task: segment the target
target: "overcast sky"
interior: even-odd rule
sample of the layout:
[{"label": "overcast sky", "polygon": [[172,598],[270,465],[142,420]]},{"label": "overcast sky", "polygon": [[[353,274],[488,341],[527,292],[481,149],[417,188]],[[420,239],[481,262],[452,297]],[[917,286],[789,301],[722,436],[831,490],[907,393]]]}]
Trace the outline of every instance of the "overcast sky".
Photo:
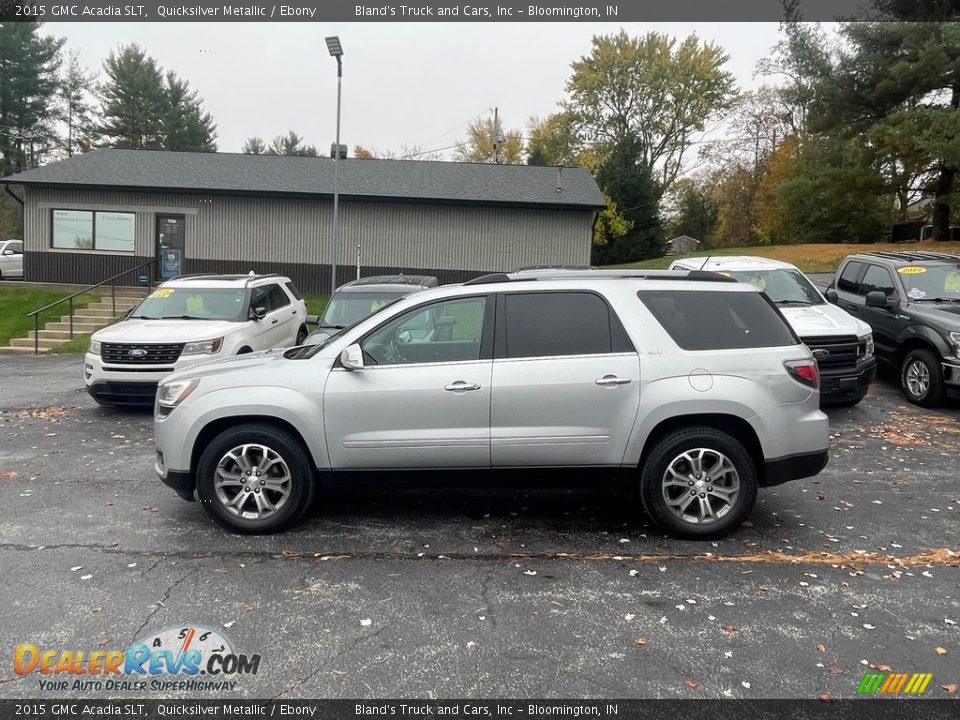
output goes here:
[{"label": "overcast sky", "polygon": [[247,136],[258,135],[267,140],[292,128],[325,151],[335,138],[336,64],[326,51],[324,36],[339,34],[345,51],[341,140],[352,152],[356,144],[397,152],[404,144],[429,150],[448,146],[463,138],[467,122],[497,105],[508,129],[523,128],[530,115],[543,116],[555,111],[570,73],[570,63],[589,52],[592,35],[617,32],[621,26],[636,36],[655,29],[680,38],[694,32],[723,46],[731,57],[728,66],[742,88],[757,87],[764,79],[754,77],[755,65],[777,41],[778,23],[709,23],[627,24],[605,23],[422,23],[101,23],[49,23],[45,31],[67,37],[67,49],[77,49],[85,66],[102,72],[102,61],[116,46],[136,41],[165,68],[174,70],[197,90],[217,123],[219,151],[238,152]]}]

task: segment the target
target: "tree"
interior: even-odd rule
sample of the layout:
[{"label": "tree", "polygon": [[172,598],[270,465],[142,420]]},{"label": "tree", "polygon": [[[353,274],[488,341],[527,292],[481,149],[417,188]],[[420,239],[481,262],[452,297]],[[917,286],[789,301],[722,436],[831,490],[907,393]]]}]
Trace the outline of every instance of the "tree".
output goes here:
[{"label": "tree", "polygon": [[[874,152],[872,160],[891,165],[890,148],[894,153],[893,175],[902,182],[931,171],[936,177],[928,191],[934,196],[933,217],[933,237],[939,240],[949,239],[951,199],[960,162],[960,24],[951,22],[849,22],[840,27],[847,46],[840,54],[835,72],[825,79],[815,108],[819,127],[850,138],[869,134],[881,141],[880,152]],[[904,157],[896,158],[897,147],[904,147]],[[902,198],[905,187],[894,188]]]},{"label": "tree", "polygon": [[702,43],[694,34],[680,42],[660,33],[650,33],[640,38],[632,38],[622,31],[616,35],[595,36],[591,53],[572,64],[573,72],[566,85],[568,97],[561,105],[574,121],[581,143],[597,148],[600,155],[620,143],[636,139],[639,143],[640,161],[658,187],[665,191],[683,170],[686,157],[697,135],[705,130],[707,122],[727,110],[735,93],[733,76],[722,68],[729,57],[713,43]]},{"label": "tree", "polygon": [[261,137],[253,136],[247,139],[242,147],[241,152],[245,154],[266,154],[267,147]]},{"label": "tree", "polygon": [[64,153],[69,157],[76,151],[84,151],[91,146],[94,133],[93,108],[90,101],[96,74],[88,72],[80,63],[78,51],[71,51],[63,68],[58,86],[59,106],[59,117],[65,128],[65,133],[61,140]]},{"label": "tree", "polygon": [[528,122],[527,162],[529,165],[550,166],[566,165],[568,166],[583,165],[583,152],[577,150],[580,145],[572,119],[569,114],[560,112],[542,119],[532,116]]},{"label": "tree", "polygon": [[686,235],[702,241],[706,247],[711,244],[719,219],[719,206],[707,182],[708,178],[683,178],[674,184],[673,195],[675,200],[674,215],[669,227],[670,236]]},{"label": "tree", "polygon": [[592,256],[592,261],[597,264],[625,263],[662,256],[663,252],[662,222],[659,212],[659,202],[662,192],[652,178],[648,167],[642,160],[644,153],[640,140],[627,137],[615,143],[597,174],[597,182],[610,201],[607,220],[602,220],[601,226],[611,229],[605,236],[595,237]]},{"label": "tree", "polygon": [[454,154],[458,161],[465,162],[504,164],[522,164],[524,149],[522,133],[518,130],[504,130],[502,120],[498,117],[487,116],[473,121],[467,126],[468,138],[458,143]]},{"label": "tree", "polygon": [[316,157],[320,154],[315,146],[303,144],[303,138],[292,129],[285,135],[281,135],[275,136],[265,154],[295,156],[305,156]]},{"label": "tree", "polygon": [[0,22],[0,177],[38,165],[53,144],[56,109],[57,73],[61,60],[60,51],[65,39],[40,35],[40,23],[32,22]]},{"label": "tree", "polygon": [[144,50],[134,43],[111,53],[103,64],[107,80],[97,88],[102,106],[102,122],[100,131],[109,146],[124,148],[164,149],[188,151],[215,151],[216,128],[209,113],[203,111],[201,101],[186,81],[181,79],[173,72],[165,73],[154,58],[147,56]]}]

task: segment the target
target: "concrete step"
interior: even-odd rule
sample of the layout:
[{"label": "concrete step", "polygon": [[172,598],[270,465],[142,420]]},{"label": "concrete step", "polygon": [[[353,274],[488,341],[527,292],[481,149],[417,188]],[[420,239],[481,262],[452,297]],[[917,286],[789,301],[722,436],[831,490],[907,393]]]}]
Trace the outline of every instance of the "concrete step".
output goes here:
[{"label": "concrete step", "polygon": [[[14,348],[28,348],[32,351],[34,344],[34,338],[18,338],[10,341],[10,346]],[[64,340],[47,338],[40,338],[37,342],[41,349],[50,349],[63,344]]]},{"label": "concrete step", "polygon": [[[140,301],[123,298],[117,298],[116,307],[118,312],[123,311],[136,306]],[[89,304],[86,309],[112,310],[113,305],[109,299],[107,300]]]},{"label": "concrete step", "polygon": [[[106,326],[109,323],[80,323],[75,320],[73,326],[75,334],[86,334],[91,333]],[[53,322],[46,325],[44,329],[57,331],[61,330],[65,330],[69,331],[71,325],[67,322]]]},{"label": "concrete step", "polygon": [[[113,322],[114,318],[111,316],[82,316],[76,313],[73,317],[74,324],[80,323],[83,324],[98,324],[102,326]],[[60,323],[69,324],[70,320],[70,316],[62,316],[59,321]]]},{"label": "concrete step", "polygon": [[74,312],[75,317],[82,316],[114,317],[114,314],[111,308],[94,308],[88,307],[86,308],[79,309]]}]

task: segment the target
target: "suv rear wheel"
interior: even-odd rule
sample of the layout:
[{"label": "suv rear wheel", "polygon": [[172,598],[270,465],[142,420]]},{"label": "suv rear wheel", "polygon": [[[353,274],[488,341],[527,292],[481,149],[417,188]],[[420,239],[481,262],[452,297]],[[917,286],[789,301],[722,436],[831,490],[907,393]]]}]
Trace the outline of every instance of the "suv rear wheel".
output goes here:
[{"label": "suv rear wheel", "polygon": [[944,395],[944,385],[940,361],[932,351],[925,349],[917,349],[908,353],[901,364],[900,373],[901,386],[908,400],[912,403],[925,407],[932,407],[942,402]]},{"label": "suv rear wheel", "polygon": [[641,473],[641,496],[646,509],[656,524],[670,535],[692,539],[712,539],[724,536],[740,525],[754,507],[758,485],[755,465],[749,454],[740,442],[726,433],[710,427],[703,426],[676,430],[663,437],[650,452]]},{"label": "suv rear wheel", "polygon": [[283,429],[261,424],[242,424],[224,431],[209,444],[199,460],[197,471],[198,496],[209,516],[225,528],[244,534],[267,534],[280,531],[297,522],[312,502],[315,484],[308,453],[296,437]]}]

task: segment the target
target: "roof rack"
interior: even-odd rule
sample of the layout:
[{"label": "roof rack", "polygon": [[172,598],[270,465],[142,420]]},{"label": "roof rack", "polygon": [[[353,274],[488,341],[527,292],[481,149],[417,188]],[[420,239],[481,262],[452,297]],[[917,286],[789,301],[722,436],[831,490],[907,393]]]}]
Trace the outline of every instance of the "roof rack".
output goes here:
[{"label": "roof rack", "polygon": [[198,280],[204,279],[206,280],[235,281],[244,280],[246,285],[255,280],[274,277],[283,277],[277,273],[253,274],[227,274],[205,273],[194,273],[192,274],[179,275],[173,278],[169,278],[163,281]]},{"label": "roof rack", "polygon": [[878,251],[858,253],[862,255],[906,262],[929,261],[956,261],[960,260],[960,255],[930,251]]},{"label": "roof rack", "polygon": [[478,285],[502,283],[533,282],[555,280],[565,280],[577,278],[610,279],[642,279],[679,281],[738,282],[733,278],[714,271],[689,270],[674,271],[664,270],[593,270],[565,270],[550,274],[495,273],[478,277],[464,283],[464,285]]}]

